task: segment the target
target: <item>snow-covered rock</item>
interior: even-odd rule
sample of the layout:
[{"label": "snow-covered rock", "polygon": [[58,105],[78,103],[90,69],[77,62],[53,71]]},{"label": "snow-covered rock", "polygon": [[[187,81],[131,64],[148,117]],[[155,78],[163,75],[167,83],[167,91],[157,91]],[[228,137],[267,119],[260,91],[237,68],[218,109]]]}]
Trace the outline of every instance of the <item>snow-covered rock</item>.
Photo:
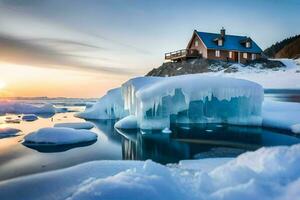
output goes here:
[{"label": "snow-covered rock", "polygon": [[9,137],[19,135],[17,134],[21,131],[18,129],[6,127],[4,128],[0,128],[0,138]]},{"label": "snow-covered rock", "polygon": [[12,101],[0,101],[0,113],[3,114],[7,113],[20,114],[42,114],[55,113],[55,109],[52,104],[45,104],[41,106],[38,106],[30,104]]},{"label": "snow-covered rock", "polygon": [[171,122],[174,123],[226,123],[244,125],[261,125],[261,106],[263,99],[263,90],[261,86],[253,82],[239,79],[207,76],[202,74],[194,74],[190,75],[186,75],[170,77],[140,77],[132,79],[122,85],[122,92],[125,108],[132,115],[136,115],[138,126],[143,129],[162,129],[169,126]]},{"label": "snow-covered rock", "polygon": [[34,121],[38,119],[38,117],[34,114],[26,114],[28,115],[23,115],[22,118],[23,121]]},{"label": "snow-covered rock", "polygon": [[263,104],[262,114],[263,118],[263,126],[272,128],[285,129],[291,131],[295,133],[300,133],[300,103],[283,102],[269,101],[265,101]]},{"label": "snow-covered rock", "polygon": [[134,115],[130,115],[128,116],[123,118],[117,122],[116,122],[114,126],[115,128],[126,129],[136,129],[138,128],[137,124],[137,120],[135,116]]},{"label": "snow-covered rock", "polygon": [[94,126],[94,124],[90,122],[72,122],[68,123],[57,123],[53,126],[56,127],[63,127],[77,129],[92,129]]},{"label": "snow-covered rock", "polygon": [[97,134],[93,132],[86,130],[78,130],[70,128],[54,127],[56,128],[42,128],[38,130],[35,132],[29,134],[24,137],[24,142],[27,146],[34,145],[58,145],[69,144],[73,144],[92,141],[97,140]]},{"label": "snow-covered rock", "polygon": [[289,147],[282,147],[262,148],[254,152],[248,152],[232,159],[216,159],[188,161],[179,162],[179,165],[169,165],[165,166],[149,161],[96,161],[82,164],[72,167],[39,174],[22,177],[0,182],[0,199],[8,199],[12,200],[26,197],[28,199],[35,200],[66,199],[70,200],[83,199],[87,200],[92,199],[144,199],[157,199],[161,200],[170,199],[180,200],[184,199],[195,200],[203,199],[208,200],[238,200],[243,199],[248,200],[252,199],[277,200],[298,199],[300,194],[299,190],[300,184],[300,173],[299,169],[300,161],[300,145],[296,145]]},{"label": "snow-covered rock", "polygon": [[85,111],[77,114],[75,115],[78,117],[86,119],[116,119],[125,117],[128,113],[124,110],[124,102],[122,99],[121,93],[121,89],[120,88],[116,88],[108,91],[107,94],[100,98],[98,102],[97,101],[94,105],[87,107],[86,107]]}]

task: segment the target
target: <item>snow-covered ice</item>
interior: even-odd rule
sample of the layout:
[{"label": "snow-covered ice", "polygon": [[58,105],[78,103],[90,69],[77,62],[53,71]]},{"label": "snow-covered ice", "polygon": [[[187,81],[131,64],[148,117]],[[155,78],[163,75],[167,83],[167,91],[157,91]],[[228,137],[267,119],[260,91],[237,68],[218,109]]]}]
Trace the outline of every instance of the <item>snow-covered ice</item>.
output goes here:
[{"label": "snow-covered ice", "polygon": [[63,127],[77,129],[92,129],[94,126],[94,124],[90,122],[71,122],[67,123],[57,123],[53,126],[56,127]]},{"label": "snow-covered ice", "polygon": [[9,137],[19,135],[17,134],[21,131],[19,129],[6,127],[4,128],[0,128],[0,138]]},{"label": "snow-covered ice", "polygon": [[86,119],[115,119],[122,118],[126,116],[127,116],[127,112],[124,111],[124,102],[122,99],[121,93],[121,89],[120,88],[116,88],[108,91],[107,94],[100,98],[98,102],[91,106],[86,107],[85,111],[77,114],[75,115],[78,117]]},{"label": "snow-covered ice", "polygon": [[41,106],[38,106],[30,104],[12,101],[0,101],[0,114],[10,113],[13,114],[42,114],[55,113],[55,109],[52,104],[45,104]]},{"label": "snow-covered ice", "polygon": [[114,126],[115,128],[126,129],[136,129],[138,128],[137,124],[137,120],[135,116],[134,115],[130,115],[128,116],[123,118],[117,122],[116,122]]},{"label": "snow-covered ice", "polygon": [[78,130],[70,128],[56,127],[54,128],[42,128],[38,130],[35,132],[29,134],[24,137],[24,142],[27,146],[34,145],[54,145],[73,144],[85,142],[88,142],[97,140],[97,134],[93,132],[86,130]]},{"label": "snow-covered ice", "polygon": [[23,115],[22,118],[23,121],[34,121],[38,119],[38,117],[34,114],[25,114],[27,115]]},{"label": "snow-covered ice", "polygon": [[244,125],[261,125],[261,106],[263,99],[263,90],[260,85],[250,81],[230,78],[208,76],[201,74],[194,74],[190,75],[186,75],[170,77],[140,77],[132,79],[122,85],[122,93],[124,101],[125,110],[128,110],[130,114],[136,116],[138,126],[143,129],[162,129],[170,126],[170,123],[224,123]]},{"label": "snow-covered ice", "polygon": [[284,129],[291,131],[295,133],[299,133],[300,131],[299,129],[300,125],[300,103],[283,102],[269,101],[265,101],[263,104],[262,114],[263,118],[263,126],[266,127]]},{"label": "snow-covered ice", "polygon": [[236,158],[183,161],[176,165],[169,165],[165,166],[149,161],[97,161],[81,164],[73,167],[17,178],[0,182],[0,199],[8,199],[12,200],[21,198],[45,200],[56,199],[66,199],[70,200],[83,199],[108,199],[112,200],[123,199],[155,199],[162,200],[169,199],[182,200],[184,199],[195,200],[203,199],[208,200],[238,200],[242,199],[249,200],[255,199],[276,200],[298,199],[300,195],[300,173],[299,169],[300,161],[300,145],[295,145],[289,147],[285,146],[266,148],[262,148],[254,152],[248,152],[241,155]]}]

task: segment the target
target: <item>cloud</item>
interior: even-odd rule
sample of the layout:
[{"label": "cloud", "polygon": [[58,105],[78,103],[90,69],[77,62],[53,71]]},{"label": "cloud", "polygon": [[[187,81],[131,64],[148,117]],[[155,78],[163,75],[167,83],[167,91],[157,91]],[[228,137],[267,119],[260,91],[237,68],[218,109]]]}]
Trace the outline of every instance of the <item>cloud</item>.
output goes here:
[{"label": "cloud", "polygon": [[[91,63],[83,62],[75,58],[89,58],[89,56],[86,56],[67,54],[50,47],[46,45],[41,45],[34,42],[6,35],[0,33],[0,60],[11,63],[25,65],[40,67],[56,68],[60,68],[78,70],[91,71],[109,73],[127,75],[132,75],[136,73],[135,71],[127,68],[120,68],[105,66],[98,65]],[[94,48],[98,47],[85,44],[78,42],[69,41],[65,40],[52,40],[67,43],[71,43],[77,45],[84,46],[88,46]]]}]

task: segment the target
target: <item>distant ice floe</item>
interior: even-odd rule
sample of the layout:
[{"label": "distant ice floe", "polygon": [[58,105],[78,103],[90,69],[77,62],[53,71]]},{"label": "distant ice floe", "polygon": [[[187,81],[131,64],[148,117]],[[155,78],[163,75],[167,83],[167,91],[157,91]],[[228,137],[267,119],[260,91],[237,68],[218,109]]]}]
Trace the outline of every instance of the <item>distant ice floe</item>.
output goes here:
[{"label": "distant ice floe", "polygon": [[0,139],[3,138],[8,137],[17,136],[20,131],[19,129],[6,127],[4,128],[0,128]]},{"label": "distant ice floe", "polygon": [[70,128],[56,127],[54,128],[42,128],[40,129],[35,132],[29,134],[24,137],[24,144],[26,144],[26,146],[35,145],[57,145],[74,144],[78,143],[94,141],[97,140],[97,134],[93,132],[86,130],[78,130]]},{"label": "distant ice floe", "polygon": [[52,104],[46,104],[39,106],[26,103],[17,102],[13,101],[0,101],[0,114],[4,114],[8,113],[13,114],[42,114],[55,113],[55,109]]},{"label": "distant ice floe", "polygon": [[184,199],[195,200],[203,199],[208,200],[238,200],[243,199],[248,200],[253,199],[276,200],[299,199],[300,193],[300,173],[299,169],[300,161],[300,144],[288,147],[278,147],[262,148],[254,152],[249,152],[242,154],[236,158],[219,158],[188,161],[181,161],[178,165],[174,164],[165,166],[149,161],[97,161],[85,163],[72,167],[13,179],[0,182],[0,199],[8,199],[13,200],[25,197],[32,200],[66,199],[71,200],[83,199],[87,200],[96,199],[102,200],[111,199],[152,199],[163,200],[167,199],[182,200]]},{"label": "distant ice floe", "polygon": [[38,119],[38,117],[34,114],[25,114],[27,115],[23,115],[22,118],[23,121],[34,121]]},{"label": "distant ice floe", "polygon": [[92,129],[94,126],[94,124],[90,122],[72,122],[68,123],[58,123],[53,126],[56,127],[63,127],[77,129]]}]

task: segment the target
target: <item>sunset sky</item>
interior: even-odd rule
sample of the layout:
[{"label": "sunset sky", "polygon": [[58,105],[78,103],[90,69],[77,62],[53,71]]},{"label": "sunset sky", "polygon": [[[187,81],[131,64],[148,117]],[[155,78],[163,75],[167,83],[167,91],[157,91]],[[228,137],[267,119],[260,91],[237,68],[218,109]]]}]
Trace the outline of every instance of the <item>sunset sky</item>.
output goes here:
[{"label": "sunset sky", "polygon": [[185,48],[188,41],[194,29],[211,32],[219,32],[220,27],[224,26],[228,34],[246,35],[251,37],[264,49],[275,42],[300,33],[300,0],[255,0],[249,1],[237,0],[219,1],[215,0],[203,1],[184,1],[168,0],[164,1],[152,0],[35,0],[0,0],[0,96],[44,96],[55,97],[59,96],[70,97],[98,97],[104,94],[107,90],[118,86],[131,77],[143,75],[152,68],[157,67],[163,62],[164,52]]}]

